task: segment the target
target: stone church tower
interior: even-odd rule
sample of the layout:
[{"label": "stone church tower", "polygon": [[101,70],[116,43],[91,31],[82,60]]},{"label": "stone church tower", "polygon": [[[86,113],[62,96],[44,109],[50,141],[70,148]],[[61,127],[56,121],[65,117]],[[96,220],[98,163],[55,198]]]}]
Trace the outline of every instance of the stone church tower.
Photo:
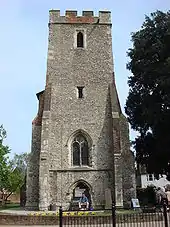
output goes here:
[{"label": "stone church tower", "polygon": [[47,210],[50,204],[62,205],[65,208],[69,208],[73,200],[80,196],[81,192],[85,191],[93,207],[102,207],[107,206],[106,201],[112,203],[111,198],[116,201],[116,206],[129,206],[131,198],[135,198],[135,177],[133,156],[130,150],[128,124],[121,110],[116,89],[113,68],[111,19],[111,13],[107,11],[100,11],[98,17],[94,16],[92,11],[83,11],[82,16],[77,16],[77,11],[66,11],[65,16],[61,16],[58,10],[50,10],[47,68],[46,83],[45,90],[37,94],[39,105],[38,113],[32,124],[32,150],[28,167],[27,180],[27,197],[26,208],[33,209]]}]

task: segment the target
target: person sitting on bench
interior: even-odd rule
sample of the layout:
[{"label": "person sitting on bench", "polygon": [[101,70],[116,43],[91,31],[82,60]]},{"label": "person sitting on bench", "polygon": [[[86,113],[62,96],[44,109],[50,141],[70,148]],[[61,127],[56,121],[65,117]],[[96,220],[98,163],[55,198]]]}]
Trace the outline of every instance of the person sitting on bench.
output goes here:
[{"label": "person sitting on bench", "polygon": [[89,204],[88,199],[85,195],[86,194],[82,193],[82,196],[79,201],[79,209],[82,209],[82,206],[86,206],[86,210],[87,209],[89,208]]}]

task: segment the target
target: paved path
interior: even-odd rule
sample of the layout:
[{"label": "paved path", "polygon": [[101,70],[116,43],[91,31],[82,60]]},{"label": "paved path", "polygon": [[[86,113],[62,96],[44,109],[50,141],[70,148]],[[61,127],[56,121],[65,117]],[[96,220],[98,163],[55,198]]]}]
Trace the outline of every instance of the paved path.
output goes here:
[{"label": "paved path", "polygon": [[20,210],[16,210],[8,209],[10,210],[5,209],[7,210],[0,210],[0,213],[8,214],[15,215],[27,215],[35,213],[39,213],[40,214],[45,213],[52,214],[50,213],[55,213],[56,215],[57,211],[56,212],[52,211],[47,211],[45,212],[41,211],[43,212],[39,211],[35,212],[37,211],[30,211]]}]

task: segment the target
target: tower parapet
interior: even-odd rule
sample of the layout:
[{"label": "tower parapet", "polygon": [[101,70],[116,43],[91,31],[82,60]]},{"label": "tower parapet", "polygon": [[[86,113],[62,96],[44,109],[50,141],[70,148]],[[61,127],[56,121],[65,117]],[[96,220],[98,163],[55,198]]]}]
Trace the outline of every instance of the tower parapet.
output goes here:
[{"label": "tower parapet", "polygon": [[50,25],[52,23],[84,23],[88,24],[89,23],[107,24],[111,24],[111,12],[109,11],[99,11],[98,16],[94,16],[94,12],[92,11],[83,11],[81,16],[79,16],[76,10],[67,10],[66,9],[65,14],[63,17],[60,13],[60,10],[50,10],[50,17],[49,21]]}]

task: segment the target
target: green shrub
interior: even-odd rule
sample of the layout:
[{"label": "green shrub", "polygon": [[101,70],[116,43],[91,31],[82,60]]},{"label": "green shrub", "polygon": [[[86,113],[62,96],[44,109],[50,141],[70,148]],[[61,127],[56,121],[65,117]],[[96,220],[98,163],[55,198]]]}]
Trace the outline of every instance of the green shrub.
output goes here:
[{"label": "green shrub", "polygon": [[141,206],[154,206],[156,203],[156,198],[155,187],[153,186],[147,186],[149,187],[142,189],[144,188],[138,188],[137,191],[137,197],[139,200]]}]

